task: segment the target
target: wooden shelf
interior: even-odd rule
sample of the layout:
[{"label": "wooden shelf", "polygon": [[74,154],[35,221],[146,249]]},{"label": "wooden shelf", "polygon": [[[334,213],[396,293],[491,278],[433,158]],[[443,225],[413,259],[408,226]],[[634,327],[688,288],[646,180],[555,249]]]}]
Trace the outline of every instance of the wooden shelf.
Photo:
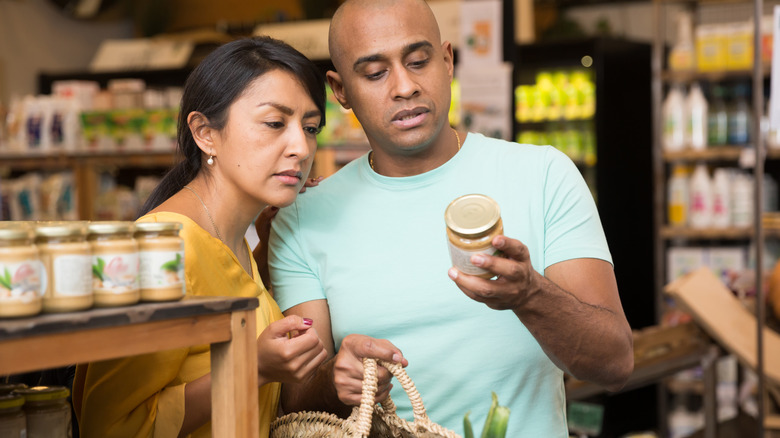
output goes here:
[{"label": "wooden shelf", "polygon": [[[697,240],[746,240],[752,238],[754,233],[752,226],[742,227],[713,228],[701,228],[679,227],[663,226],[660,231],[660,238],[668,240],[676,239]],[[765,226],[764,231],[765,237],[771,237],[775,238],[780,237],[780,228]]]},{"label": "wooden shelf", "polygon": [[95,309],[82,312],[44,315],[28,318],[0,320],[0,375],[4,375],[110,359],[196,345],[211,344],[212,394],[212,436],[250,437],[257,436],[258,422],[256,331],[255,310],[259,304],[256,298],[238,298],[214,297],[210,298],[188,298],[174,303],[150,303],[118,308]]},{"label": "wooden shelf", "polygon": [[59,151],[52,153],[23,153],[4,151],[0,153],[0,170],[7,172],[58,171],[73,171],[78,209],[78,218],[86,220],[94,219],[94,206],[97,195],[100,171],[106,168],[155,168],[164,169],[172,167],[178,159],[174,152],[160,151],[131,151],[121,152],[99,151]]},{"label": "wooden shelf", "polygon": [[[741,69],[739,70],[727,70],[707,72],[691,71],[671,71],[669,70],[662,72],[661,78],[664,82],[669,83],[681,82],[685,83],[697,81],[709,81],[714,82],[743,79],[748,80],[752,79],[753,69]],[[762,66],[762,73],[764,77],[769,77],[771,70],[769,66]]]}]

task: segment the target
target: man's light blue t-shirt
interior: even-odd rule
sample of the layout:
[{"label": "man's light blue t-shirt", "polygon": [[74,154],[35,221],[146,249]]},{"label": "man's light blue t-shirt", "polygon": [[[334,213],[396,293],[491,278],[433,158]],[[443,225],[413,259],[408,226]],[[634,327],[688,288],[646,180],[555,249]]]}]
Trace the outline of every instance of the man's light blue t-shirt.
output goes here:
[{"label": "man's light blue t-shirt", "polygon": [[[416,385],[432,420],[463,435],[463,417],[468,411],[478,434],[491,404],[491,390],[497,393],[500,403],[511,409],[508,437],[567,437],[563,375],[512,311],[497,311],[468,298],[446,275],[451,266],[443,213],[453,199],[472,192],[488,195],[499,203],[506,236],[520,240],[529,248],[533,267],[542,274],[549,265],[575,258],[597,258],[612,262],[593,198],[575,165],[564,154],[549,146],[520,145],[469,133],[460,151],[443,166],[420,175],[399,178],[385,177],[372,171],[365,155],[298,197],[294,204],[281,210],[273,221],[270,262],[274,295],[283,311],[302,302],[327,298],[336,348],[346,335],[355,333],[391,340],[410,362],[406,370]],[[412,420],[411,405],[397,381],[390,395],[402,417]]]}]

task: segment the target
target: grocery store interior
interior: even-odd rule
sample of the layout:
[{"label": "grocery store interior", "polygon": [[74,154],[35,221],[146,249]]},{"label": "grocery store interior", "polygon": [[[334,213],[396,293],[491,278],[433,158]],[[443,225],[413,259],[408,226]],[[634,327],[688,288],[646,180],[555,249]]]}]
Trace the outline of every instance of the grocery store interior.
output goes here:
[{"label": "grocery store interior", "polygon": [[[458,129],[521,143],[556,146],[576,164],[594,197],[612,257],[622,305],[634,335],[634,373],[617,393],[565,375],[568,426],[571,437],[780,437],[780,152],[780,93],[770,85],[780,72],[780,55],[772,50],[780,28],[780,0],[428,0],[444,39],[453,42],[455,63],[450,124]],[[327,44],[328,22],[341,0],[264,0],[258,1],[0,0],[0,221],[131,222],[167,170],[176,163],[176,124],[184,80],[203,57],[222,44],[246,36],[267,35],[287,41],[325,71],[331,68]],[[69,402],[74,363],[120,356],[121,349],[90,357],[104,337],[124,336],[125,325],[103,334],[109,320],[133,319],[116,313],[97,316],[88,325],[95,337],[67,329],[91,309],[55,310],[34,315],[14,313],[10,293],[0,298],[0,436],[50,436],[80,436]],[[370,149],[356,116],[341,107],[328,87],[327,124],[320,134],[311,176],[328,177]],[[0,267],[9,262],[3,248],[13,239],[0,232]],[[196,339],[201,344],[224,341],[216,333]],[[11,277],[6,268],[0,291],[11,291]],[[246,238],[255,245],[258,238],[251,228]],[[146,352],[128,345],[126,354]]]}]

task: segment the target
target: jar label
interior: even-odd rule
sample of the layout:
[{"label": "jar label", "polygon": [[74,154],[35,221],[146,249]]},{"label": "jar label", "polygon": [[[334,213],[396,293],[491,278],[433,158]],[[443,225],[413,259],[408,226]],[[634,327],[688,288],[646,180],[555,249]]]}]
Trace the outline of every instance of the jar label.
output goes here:
[{"label": "jar label", "polygon": [[479,250],[464,250],[454,245],[448,241],[451,259],[454,267],[466,274],[479,276],[490,273],[490,271],[474,266],[470,261],[471,256],[477,254],[485,254],[493,256],[498,256],[502,254],[500,250],[498,250],[492,246],[489,246]]},{"label": "jar label", "polygon": [[68,254],[54,257],[52,262],[53,292],[54,296],[60,295],[75,296],[92,295],[91,255],[84,255]]},{"label": "jar label", "polygon": [[92,256],[92,272],[93,292],[98,293],[124,293],[137,290],[139,286],[139,257],[138,253],[124,253],[122,254],[104,254]]},{"label": "jar label", "polygon": [[43,296],[46,286],[45,272],[41,262],[35,259],[31,259],[20,262],[12,263],[6,263],[0,262],[0,301],[4,300],[23,301],[32,301]]},{"label": "jar label", "polygon": [[140,285],[141,289],[157,289],[177,287],[184,287],[184,251],[140,251],[139,269]]}]

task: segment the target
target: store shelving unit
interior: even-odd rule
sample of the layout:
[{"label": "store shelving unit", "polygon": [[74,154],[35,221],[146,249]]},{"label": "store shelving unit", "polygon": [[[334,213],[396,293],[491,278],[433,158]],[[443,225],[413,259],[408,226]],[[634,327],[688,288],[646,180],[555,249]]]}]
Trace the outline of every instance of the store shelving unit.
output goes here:
[{"label": "store shelving unit", "polygon": [[[762,346],[762,328],[765,316],[762,275],[765,237],[780,235],[776,230],[765,230],[762,221],[763,184],[766,160],[779,161],[780,155],[775,151],[767,151],[765,138],[759,123],[764,113],[764,86],[770,74],[770,67],[761,63],[761,18],[763,14],[764,0],[654,0],[654,34],[652,73],[653,109],[653,178],[655,190],[654,195],[654,245],[656,289],[655,296],[659,322],[664,304],[663,287],[666,281],[666,251],[672,242],[687,244],[694,242],[701,244],[726,241],[745,246],[750,242],[755,250],[755,264],[757,299],[757,345]],[[751,145],[747,147],[728,146],[696,151],[667,152],[663,150],[663,126],[662,103],[667,87],[673,83],[718,82],[735,80],[749,81],[752,86],[752,111],[754,115],[750,129]],[[670,5],[683,6],[693,10],[708,6],[752,8],[754,61],[752,69],[708,72],[675,72],[666,69],[665,8]],[[670,165],[678,162],[739,165],[752,169],[754,181],[754,219],[752,226],[715,229],[693,229],[686,227],[669,227],[666,221],[666,183]],[[758,390],[761,395],[765,394],[762,348],[759,347],[757,372],[759,380]],[[759,403],[758,436],[764,437],[765,417],[765,403]],[[667,410],[665,397],[661,396],[659,412],[662,416],[659,420],[663,434],[667,434],[664,416]],[[703,437],[709,438],[717,436],[717,425],[706,424]]]},{"label": "store shelving unit", "polygon": [[146,173],[151,172],[161,176],[166,170],[175,164],[177,159],[173,152],[144,151],[130,152],[93,152],[83,151],[63,152],[59,151],[51,153],[24,153],[4,152],[0,153],[0,171],[5,175],[10,175],[35,171],[47,172],[64,171],[71,171],[74,176],[75,188],[79,219],[86,220],[95,219],[95,201],[98,194],[99,179],[101,171],[109,169],[115,169],[131,171],[136,170],[141,170]]}]

